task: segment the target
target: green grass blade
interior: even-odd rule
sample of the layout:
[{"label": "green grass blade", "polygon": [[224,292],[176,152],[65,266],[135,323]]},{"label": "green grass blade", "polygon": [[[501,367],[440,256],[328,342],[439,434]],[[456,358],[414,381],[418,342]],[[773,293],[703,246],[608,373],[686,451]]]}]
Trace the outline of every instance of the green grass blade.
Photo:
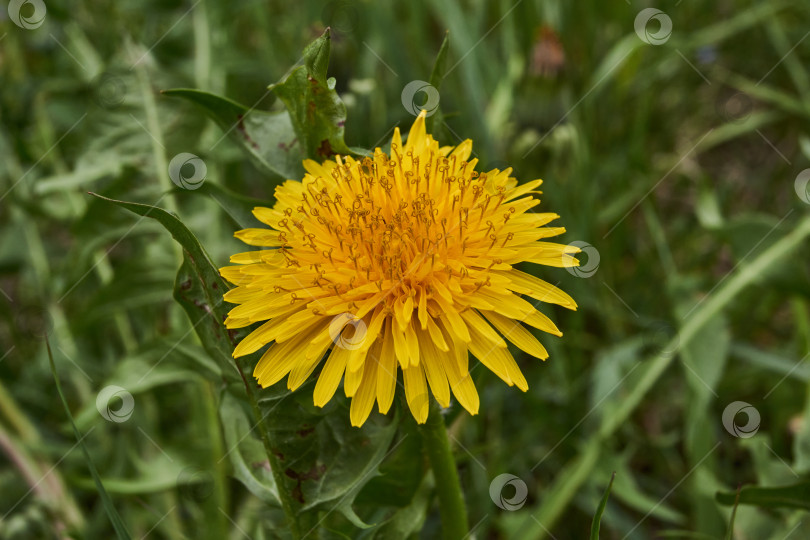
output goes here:
[{"label": "green grass blade", "polygon": [[[806,217],[796,225],[793,231],[782,237],[749,263],[738,270],[690,316],[678,335],[663,347],[662,352],[648,362],[644,372],[633,387],[623,398],[621,403],[611,416],[605,420],[599,432],[591,437],[580,454],[569,463],[547,493],[545,502],[532,514],[548,528],[554,525],[598,461],[599,452],[605,440],[619,429],[640,404],[642,400],[677,356],[679,352],[712,317],[726,307],[736,296],[804,242],[810,234],[810,217]],[[529,538],[542,538],[544,533],[536,530]]]},{"label": "green grass blade", "polygon": [[46,336],[46,346],[51,370],[56,386],[56,388],[72,427],[74,434],[83,453],[88,467],[95,484],[104,509],[107,514],[116,533],[117,538],[123,540],[127,540],[131,538],[124,523],[117,511],[109,495],[105,489],[98,472],[91,458],[88,450],[84,442],[84,438],[79,431],[75,423],[66,399],[61,388],[61,385],[56,370],[50,345]]},{"label": "green grass blade", "polygon": [[737,510],[739,505],[740,493],[741,489],[738,487],[736,494],[731,516],[729,522],[728,528],[726,536],[726,540],[733,540],[734,530],[734,525],[736,517]]},{"label": "green grass blade", "polygon": [[613,472],[609,483],[604,493],[592,522],[590,540],[599,540],[600,525],[602,516],[605,510],[616,474],[617,473]]}]

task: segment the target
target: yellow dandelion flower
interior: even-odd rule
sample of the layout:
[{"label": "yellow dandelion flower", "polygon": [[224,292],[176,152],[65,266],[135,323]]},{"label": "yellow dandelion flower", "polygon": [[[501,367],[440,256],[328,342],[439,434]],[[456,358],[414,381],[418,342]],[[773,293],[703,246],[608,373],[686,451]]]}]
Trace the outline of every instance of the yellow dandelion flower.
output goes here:
[{"label": "yellow dandelion flower", "polygon": [[321,164],[307,159],[303,181],[286,181],[277,188],[274,208],[255,207],[254,216],[270,228],[243,229],[234,235],[250,246],[273,248],[234,255],[220,274],[236,286],[223,297],[235,305],[225,323],[231,329],[266,321],[238,343],[233,357],[252,353],[271,343],[252,373],[262,387],[273,385],[286,376],[288,389],[296,390],[326,358],[314,389],[314,403],[321,407],[331,400],[342,380],[346,396],[351,398],[350,418],[353,425],[362,426],[376,402],[383,415],[391,408],[400,370],[407,403],[417,422],[424,423],[429,409],[428,387],[440,406],[449,407],[451,392],[470,414],[478,413],[479,398],[469,372],[468,352],[508,384],[526,391],[529,385],[507,346],[507,340],[533,357],[547,359],[547,350],[523,324],[560,336],[554,323],[534,306],[543,301],[576,310],[575,300],[555,286],[513,267],[521,261],[556,267],[576,266],[578,248],[545,240],[565,232],[563,227],[546,227],[558,214],[531,212],[541,202],[535,198],[541,179],[518,185],[510,169],[476,173],[477,159],[469,159],[473,143],[467,139],[454,148],[441,146],[426,132],[424,110],[415,121],[404,145],[398,127],[392,136],[390,157],[377,147],[372,158],[336,157]]}]

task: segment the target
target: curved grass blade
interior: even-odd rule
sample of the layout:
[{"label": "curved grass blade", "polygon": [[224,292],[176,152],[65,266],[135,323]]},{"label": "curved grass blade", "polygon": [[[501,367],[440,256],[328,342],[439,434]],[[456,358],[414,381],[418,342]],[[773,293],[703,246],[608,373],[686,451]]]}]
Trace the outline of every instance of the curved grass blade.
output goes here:
[{"label": "curved grass blade", "polygon": [[[679,354],[681,349],[690,342],[704,325],[736,298],[739,293],[758,281],[759,277],[768,271],[800,246],[810,235],[810,217],[805,217],[794,226],[793,230],[776,241],[754,259],[736,271],[694,311],[676,336],[665,345],[659,353],[648,362],[641,376],[629,390],[610,418],[604,418],[602,428],[588,440],[580,454],[569,462],[549,488],[545,500],[532,514],[548,527],[554,524],[561,516],[568,503],[572,500],[598,462],[599,453],[605,442],[627,419],[640,404],[643,398]],[[525,538],[542,538],[544,533],[536,531]],[[810,494],[806,500],[810,501]]]},{"label": "curved grass blade", "polygon": [[605,510],[616,474],[617,473],[613,472],[609,483],[604,493],[592,522],[590,540],[599,540],[600,525],[602,516]]},{"label": "curved grass blade", "polygon": [[715,499],[720,503],[726,505],[742,504],[774,509],[779,508],[790,508],[806,510],[810,510],[810,480],[805,480],[790,485],[769,487],[747,486],[739,489],[737,493],[731,492],[718,492]]},{"label": "curved grass blade", "polygon": [[[449,48],[449,31],[446,33],[437,55],[428,83],[438,91],[445,76],[447,69],[447,55]],[[443,125],[443,115],[438,105],[436,109],[426,120],[426,132],[438,135],[436,132],[436,124]]]},{"label": "curved grass blade", "polygon": [[733,540],[734,530],[734,525],[737,511],[739,504],[740,494],[741,488],[739,485],[738,487],[731,516],[729,522],[728,528],[726,536],[726,540]]},{"label": "curved grass blade", "polygon": [[124,523],[117,511],[108,493],[105,489],[98,472],[91,458],[88,450],[84,442],[85,436],[81,435],[75,423],[68,404],[63,393],[59,379],[57,374],[53,357],[49,342],[46,335],[46,345],[51,371],[55,382],[56,388],[70,422],[72,429],[77,440],[77,444],[81,447],[86,462],[102,502],[103,507],[109,518],[119,540],[128,540],[131,538]]}]

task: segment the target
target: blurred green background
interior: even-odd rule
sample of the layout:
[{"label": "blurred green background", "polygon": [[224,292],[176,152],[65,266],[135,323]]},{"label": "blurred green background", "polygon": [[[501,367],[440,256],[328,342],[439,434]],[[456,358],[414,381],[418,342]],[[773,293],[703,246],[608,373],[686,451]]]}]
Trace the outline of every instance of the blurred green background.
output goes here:
[{"label": "blurred green background", "polygon": [[[531,387],[524,395],[483,369],[473,372],[483,401],[477,418],[451,411],[450,426],[475,538],[584,538],[612,471],[617,475],[602,521],[602,538],[726,538],[732,506],[716,501],[715,492],[734,492],[738,485],[781,486],[800,483],[793,502],[810,501],[810,366],[810,269],[806,237],[810,197],[803,171],[810,160],[810,5],[745,0],[660,2],[660,13],[645,25],[642,2],[579,3],[543,0],[438,2],[115,1],[72,3],[50,2],[40,22],[33,2],[19,8],[35,28],[22,28],[5,9],[0,14],[0,518],[0,538],[112,537],[111,526],[54,386],[43,339],[47,332],[70,408],[114,504],[135,538],[276,538],[279,517],[235,479],[216,409],[217,383],[204,374],[205,355],[184,312],[171,299],[180,253],[162,227],[89,196],[88,192],[170,208],[197,234],[218,266],[243,247],[231,236],[236,227],[215,202],[198,192],[171,190],[167,163],[181,151],[199,155],[207,167],[206,181],[250,197],[269,200],[278,181],[260,170],[200,109],[158,91],[177,87],[200,88],[263,110],[273,105],[267,89],[300,60],[303,47],[332,25],[331,74],[347,107],[346,142],[365,149],[386,143],[395,125],[406,130],[414,118],[403,89],[413,80],[427,80],[446,30],[450,32],[447,72],[439,91],[443,120],[434,131],[445,145],[471,138],[483,170],[513,165],[518,180],[545,179],[542,209],[559,213],[568,231],[562,241],[588,243],[581,271],[545,268],[539,274],[574,295],[581,309],[549,313],[566,335],[544,338],[550,360],[519,359]],[[810,520],[804,510],[764,504],[739,506],[733,539],[807,538]],[[97,396],[108,385],[124,386],[134,397],[134,412],[125,422],[109,422],[96,411]],[[439,518],[434,499],[409,507],[422,538],[438,537]],[[513,474],[520,488],[491,484],[501,474]]]}]

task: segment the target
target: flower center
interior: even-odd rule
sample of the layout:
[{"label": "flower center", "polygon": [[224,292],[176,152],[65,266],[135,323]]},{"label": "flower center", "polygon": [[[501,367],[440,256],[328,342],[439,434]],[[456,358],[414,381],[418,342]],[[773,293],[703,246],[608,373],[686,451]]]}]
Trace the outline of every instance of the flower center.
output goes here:
[{"label": "flower center", "polygon": [[[281,245],[280,250],[289,266],[311,265],[317,274],[315,281],[319,286],[331,287],[339,294],[373,282],[379,292],[401,287],[406,294],[441,272],[449,279],[467,279],[471,268],[489,269],[502,263],[496,252],[511,240],[515,234],[503,230],[516,210],[514,205],[503,205],[506,189],[502,186],[488,188],[487,175],[473,171],[474,163],[430,151],[417,156],[409,149],[403,157],[394,143],[391,157],[379,151],[374,157],[360,160],[337,158],[337,165],[329,170],[331,178],[310,176],[302,182],[300,206],[284,208],[285,218],[278,223]],[[487,282],[483,279],[475,285],[482,286]]]}]

